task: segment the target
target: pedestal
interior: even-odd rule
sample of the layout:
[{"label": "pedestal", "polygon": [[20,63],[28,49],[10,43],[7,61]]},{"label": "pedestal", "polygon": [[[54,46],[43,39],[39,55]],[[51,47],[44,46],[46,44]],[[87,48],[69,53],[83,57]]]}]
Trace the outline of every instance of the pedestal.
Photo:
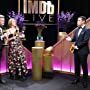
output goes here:
[{"label": "pedestal", "polygon": [[52,68],[52,54],[46,53],[44,55],[44,72],[52,72],[53,71]]},{"label": "pedestal", "polygon": [[36,40],[35,43],[35,47],[45,47],[45,41],[41,40]]},{"label": "pedestal", "polygon": [[42,66],[43,52],[44,51],[43,47],[32,47],[32,70],[33,80],[41,80],[42,78]]},{"label": "pedestal", "polygon": [[47,47],[49,48],[45,49],[44,58],[44,62],[43,60],[44,64],[43,68],[44,70],[43,77],[46,78],[53,78],[53,73],[52,60],[52,49],[54,48],[51,47]]}]

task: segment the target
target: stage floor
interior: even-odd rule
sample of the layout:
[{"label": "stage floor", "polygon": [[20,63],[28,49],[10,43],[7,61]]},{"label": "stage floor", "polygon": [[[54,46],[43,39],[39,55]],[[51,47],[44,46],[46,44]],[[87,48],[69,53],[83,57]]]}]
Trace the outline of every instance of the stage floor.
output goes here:
[{"label": "stage floor", "polygon": [[[31,77],[33,76],[30,75],[27,80],[23,82],[23,81],[14,80],[10,80],[8,76],[7,74],[4,78],[7,80],[7,84],[5,85],[0,84],[0,90],[84,90],[84,88],[83,88],[81,83],[80,83],[77,85],[72,85],[71,82],[74,76],[70,75],[60,74],[55,74],[53,78],[52,79],[48,79],[44,78],[40,81],[33,81]],[[87,89],[85,90],[90,90],[90,78],[89,80],[89,85]]]}]

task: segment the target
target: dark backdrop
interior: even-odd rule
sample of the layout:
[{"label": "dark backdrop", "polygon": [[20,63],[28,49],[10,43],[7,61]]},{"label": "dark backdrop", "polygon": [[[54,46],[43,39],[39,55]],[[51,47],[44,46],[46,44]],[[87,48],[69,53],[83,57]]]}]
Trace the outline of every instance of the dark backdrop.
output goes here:
[{"label": "dark backdrop", "polygon": [[[66,11],[68,10],[69,11],[76,12],[74,19],[75,23],[76,22],[77,17],[83,15],[87,17],[87,19],[90,15],[89,8],[88,9],[89,5],[89,0],[61,0],[61,4],[60,8],[62,12],[62,10]],[[57,41],[57,35],[58,31],[57,30],[57,26],[55,25],[50,25],[52,26],[48,26],[48,28],[43,31],[42,34],[44,38],[44,39],[46,42],[46,47],[51,46],[49,45],[54,45]],[[25,35],[26,33],[26,39],[27,39],[24,43],[25,46],[30,50],[31,50],[31,47],[34,46],[34,42],[36,39],[37,33],[36,28],[32,25],[33,26],[29,25],[26,25],[26,30]],[[7,16],[7,12],[12,10],[17,11],[18,3],[17,5],[17,0],[0,0],[0,13],[5,15],[6,17],[6,21],[8,20]],[[76,27],[76,24],[74,24],[72,28],[69,29],[71,30]],[[51,0],[55,3],[56,3],[56,0]],[[6,24],[7,26],[7,21]]]}]

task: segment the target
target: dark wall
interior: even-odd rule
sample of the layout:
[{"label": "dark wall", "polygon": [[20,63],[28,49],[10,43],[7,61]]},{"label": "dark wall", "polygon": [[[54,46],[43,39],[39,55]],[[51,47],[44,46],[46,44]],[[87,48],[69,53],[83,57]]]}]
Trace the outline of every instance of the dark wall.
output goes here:
[{"label": "dark wall", "polygon": [[[45,48],[49,46],[54,45],[57,41],[57,36],[58,32],[57,29],[57,25],[52,25],[48,25],[46,29],[43,30],[42,34],[45,41]],[[34,42],[36,39],[37,35],[37,31],[35,26],[33,25],[26,25],[26,29],[25,33],[26,37],[26,42],[25,40],[24,44],[30,51],[31,49],[31,47],[34,46]],[[7,12],[12,10],[17,11],[18,8],[17,7],[18,3],[17,5],[17,0],[0,0],[0,13],[4,14],[6,17],[6,22],[7,20],[8,22],[7,13]],[[57,15],[57,8],[55,8],[55,15]],[[29,14],[28,16],[29,18],[28,19],[32,18]],[[55,0],[53,0],[53,3],[57,3],[55,2],[54,1]],[[55,24],[56,22],[56,18],[54,23]],[[48,18],[46,21],[47,23]],[[55,18],[57,17],[55,16],[54,16]],[[7,26],[7,22],[6,23]],[[22,12],[22,9],[21,10]]]},{"label": "dark wall", "polygon": [[[89,5],[90,0],[59,0],[61,1],[61,5],[60,9],[63,10],[69,10],[74,11],[79,15],[77,16],[82,15],[86,15],[84,16],[89,17],[90,16]],[[19,0],[0,0],[0,13],[5,14],[6,14],[8,10],[12,10],[17,11],[17,4],[18,6],[17,1]],[[53,2],[57,0],[52,0]]]},{"label": "dark wall", "polygon": [[[57,32],[58,34],[57,30],[57,26],[55,25],[48,25],[47,28],[42,31],[42,35],[44,39],[45,43],[45,48],[49,46],[50,46],[54,45],[57,41]],[[31,50],[31,47],[34,46],[34,42],[36,39],[37,35],[37,31],[35,26],[33,25],[26,25],[26,30],[25,35],[26,33],[26,39],[27,39],[25,43],[24,41],[24,44],[27,48]]]},{"label": "dark wall", "polygon": [[18,3],[17,5],[17,0],[0,0],[0,13],[4,14],[8,13],[6,12],[12,10],[17,11],[17,7]]},{"label": "dark wall", "polygon": [[72,31],[76,26],[76,22],[78,17],[81,16],[86,16],[87,18],[90,17],[89,6],[89,4],[90,0],[60,0],[61,2],[61,12],[62,10],[66,11],[70,11],[75,12],[75,14],[73,20],[73,24],[70,28],[69,27],[67,31],[68,33]]},{"label": "dark wall", "polygon": [[88,18],[90,16],[89,7],[89,2],[90,0],[61,0],[61,10],[69,10],[74,11],[79,15],[77,16],[81,15],[84,15]]},{"label": "dark wall", "polygon": [[[77,22],[76,21],[77,17],[83,15],[87,17],[87,19],[90,15],[89,8],[88,9],[89,5],[89,0],[61,0],[61,6],[60,8],[62,12],[62,10],[67,11],[67,10],[69,11],[76,12],[75,17],[74,16],[75,23]],[[53,26],[47,26],[48,28],[43,31],[42,34],[44,38],[44,39],[46,42],[46,47],[47,47],[56,43],[57,41],[57,26],[55,25],[51,25]],[[4,14],[6,17],[6,21],[8,20],[7,16],[7,12],[12,10],[17,11],[18,7],[17,0],[0,0],[0,13]],[[26,33],[25,31],[26,37],[27,40],[24,42],[24,44],[27,48],[31,50],[31,47],[34,46],[34,41],[36,40],[37,32],[36,28],[33,26],[27,25],[26,28]],[[55,3],[56,3],[56,0],[51,0]],[[73,28],[76,27],[76,23],[74,26]]]}]

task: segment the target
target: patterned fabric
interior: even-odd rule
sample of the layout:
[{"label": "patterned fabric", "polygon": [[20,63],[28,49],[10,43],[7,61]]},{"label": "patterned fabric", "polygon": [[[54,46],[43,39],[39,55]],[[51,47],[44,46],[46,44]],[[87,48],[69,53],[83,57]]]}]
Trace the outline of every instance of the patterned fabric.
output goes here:
[{"label": "patterned fabric", "polygon": [[[23,76],[27,75],[28,72],[27,69],[25,57],[25,52],[24,52],[21,39],[18,37],[16,39],[9,41],[9,58],[8,62],[9,66],[9,70],[10,74],[20,76],[22,76],[25,75]],[[11,34],[10,37],[12,36]]]}]

